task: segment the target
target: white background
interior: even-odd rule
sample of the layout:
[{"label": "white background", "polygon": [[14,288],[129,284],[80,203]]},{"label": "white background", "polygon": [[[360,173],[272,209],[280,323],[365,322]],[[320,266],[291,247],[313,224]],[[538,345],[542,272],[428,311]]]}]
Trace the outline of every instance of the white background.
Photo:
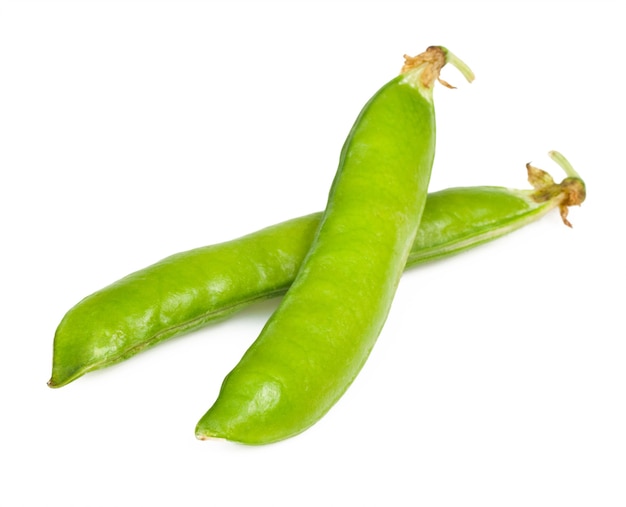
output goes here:
[{"label": "white background", "polygon": [[[0,177],[2,333],[0,344],[2,506],[203,505],[295,505],[546,506],[626,506],[626,348],[624,326],[624,137],[625,36],[619,2],[392,2],[144,2],[132,1],[4,2],[0,4]],[[361,375],[330,413],[304,434],[272,446],[254,447],[194,439],[194,426],[216,397],[222,380],[257,334],[276,303],[267,303],[207,329],[171,341],[112,368],[90,374],[59,390],[48,389],[54,329],[65,312],[84,296],[137,269],[178,251],[234,238],[276,222],[323,208],[344,138],[365,101],[399,71],[404,53],[416,54],[432,44],[443,44],[473,67],[477,79],[470,86],[453,67],[441,75],[459,89],[437,88],[438,146],[431,190],[463,185],[497,185],[526,188],[524,163],[531,161],[561,179],[560,169],[546,157],[549,149],[561,150],[587,181],[588,200],[570,213],[573,229],[562,226],[557,212],[517,233],[460,256],[410,271],[403,279],[386,326]]]}]

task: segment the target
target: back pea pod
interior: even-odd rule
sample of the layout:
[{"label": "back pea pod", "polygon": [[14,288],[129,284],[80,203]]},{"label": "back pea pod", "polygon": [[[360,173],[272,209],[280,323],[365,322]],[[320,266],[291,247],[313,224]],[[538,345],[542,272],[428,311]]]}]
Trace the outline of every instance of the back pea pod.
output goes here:
[{"label": "back pea pod", "polygon": [[[322,213],[314,213],[271,226],[235,240],[178,253],[132,274],[86,297],[67,312],[56,331],[50,387],[61,387],[89,372],[118,363],[166,340],[223,319],[256,302],[283,295],[293,281],[318,227]],[[517,190],[491,186],[452,188],[428,194],[420,226],[407,261],[407,268],[450,256],[502,236],[537,220],[555,208],[560,208],[562,216],[567,217],[567,207],[584,201],[584,184],[567,163],[561,163],[570,176],[558,185],[546,173],[530,166],[528,175],[536,190]]]}]

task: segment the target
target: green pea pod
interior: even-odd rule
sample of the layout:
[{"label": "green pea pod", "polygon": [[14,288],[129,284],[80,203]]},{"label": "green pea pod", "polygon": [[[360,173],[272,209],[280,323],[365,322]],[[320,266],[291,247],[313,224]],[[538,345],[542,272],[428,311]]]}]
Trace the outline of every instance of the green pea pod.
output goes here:
[{"label": "green pea pod", "polygon": [[345,142],[325,210],[311,247],[292,285],[256,340],[224,381],[217,399],[195,428],[198,439],[216,437],[249,444],[266,444],[296,435],[318,421],[345,392],[364,364],[383,326],[417,232],[425,204],[435,150],[435,119],[432,88],[446,62],[458,65],[458,61],[443,47],[431,47],[413,59],[408,57],[400,75],[383,86],[362,109]]},{"label": "green pea pod", "polygon": [[[256,302],[284,294],[293,281],[318,227],[322,213],[314,213],[271,226],[241,238],[176,254],[128,276],[83,299],[66,314],[56,333],[51,387],[61,387],[88,372],[117,363],[167,339],[221,319]],[[584,197],[582,182],[566,164],[570,178],[555,186],[543,171],[529,167],[529,179],[538,190],[515,190],[499,187],[482,186],[447,189],[429,194],[417,235],[407,261],[407,267],[446,257],[499,237],[538,219],[558,206],[565,217],[568,206],[581,203]]]}]

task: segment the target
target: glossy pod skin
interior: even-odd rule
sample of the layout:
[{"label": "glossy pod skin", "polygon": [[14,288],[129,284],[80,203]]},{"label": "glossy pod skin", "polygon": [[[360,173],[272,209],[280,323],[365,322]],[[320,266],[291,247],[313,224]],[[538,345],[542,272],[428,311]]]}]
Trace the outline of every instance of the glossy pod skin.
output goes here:
[{"label": "glossy pod skin", "polygon": [[196,436],[201,439],[216,437],[249,444],[264,444],[278,441],[300,433],[320,419],[343,394],[363,366],[382,328],[418,229],[426,199],[435,148],[435,118],[431,91],[442,67],[451,60],[449,52],[442,47],[432,47],[417,57],[408,58],[401,74],[381,88],[363,108],[351,130],[341,152],[339,166],[331,187],[326,208],[312,244],[292,285],[256,340],[224,380],[217,400],[196,426]]},{"label": "glossy pod skin", "polygon": [[120,362],[171,337],[187,332],[223,318],[252,303],[282,294],[290,284],[307,250],[319,221],[319,215],[309,215],[278,224],[235,240],[175,254],[123,278],[83,299],[66,313],[56,330],[54,339],[52,375],[47,385],[54,388],[62,387],[88,372],[100,369]]},{"label": "glossy pod skin", "polygon": [[[165,340],[222,319],[256,302],[284,294],[292,282],[311,244],[321,218],[321,212],[283,222],[234,240],[178,253],[137,272],[133,273],[85,298],[66,313],[56,332],[50,387],[61,387],[88,372],[115,364]],[[537,190],[518,190],[489,186],[453,188],[429,193],[418,231],[406,264],[407,268],[452,255],[502,236],[538,219],[553,209],[582,203],[584,186],[579,178],[571,177],[555,187],[546,177],[537,177],[538,169],[529,170],[529,178]],[[546,187],[554,189],[547,193]]]}]

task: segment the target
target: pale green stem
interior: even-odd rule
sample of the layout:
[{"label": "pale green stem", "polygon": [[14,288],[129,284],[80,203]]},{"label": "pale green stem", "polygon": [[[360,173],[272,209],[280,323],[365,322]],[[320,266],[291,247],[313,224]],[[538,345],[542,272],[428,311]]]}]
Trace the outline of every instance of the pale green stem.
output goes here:
[{"label": "pale green stem", "polygon": [[552,150],[548,153],[551,158],[564,170],[568,177],[575,178],[581,180],[579,175],[568,160],[560,152]]},{"label": "pale green stem", "polygon": [[460,59],[446,48],[445,47],[441,47],[446,54],[446,63],[450,64],[457,68],[470,84],[474,80],[475,76],[472,70]]}]

